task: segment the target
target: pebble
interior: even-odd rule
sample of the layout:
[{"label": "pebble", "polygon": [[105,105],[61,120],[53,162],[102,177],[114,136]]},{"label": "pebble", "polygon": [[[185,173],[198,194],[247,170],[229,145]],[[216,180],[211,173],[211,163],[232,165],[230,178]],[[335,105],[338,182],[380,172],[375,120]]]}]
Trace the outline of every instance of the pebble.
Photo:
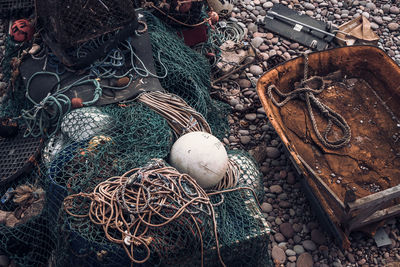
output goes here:
[{"label": "pebble", "polygon": [[295,254],[300,255],[304,253],[305,251],[303,247],[304,246],[299,245],[295,245],[293,248],[293,250],[297,253]]},{"label": "pebble", "polygon": [[266,150],[267,157],[268,157],[272,159],[278,158],[280,155],[280,151],[275,147],[267,147]]},{"label": "pebble", "polygon": [[249,70],[250,72],[251,73],[256,76],[258,76],[262,74],[263,73],[263,69],[260,66],[256,65],[252,65]]},{"label": "pebble", "polygon": [[256,37],[252,39],[251,44],[256,48],[257,48],[264,42],[263,38],[259,37]]},{"label": "pebble", "polygon": [[302,244],[305,249],[309,251],[315,251],[317,248],[316,244],[313,241],[309,240],[304,240]]},{"label": "pebble", "polygon": [[272,249],[271,255],[274,261],[278,263],[285,263],[286,261],[286,257],[285,253],[280,247],[276,246],[275,245]]},{"label": "pebble", "polygon": [[296,254],[296,252],[290,249],[287,249],[285,252],[287,256],[295,256]]},{"label": "pebble", "polygon": [[395,6],[391,6],[389,9],[389,12],[393,14],[399,14],[400,12],[400,11],[399,7]]},{"label": "pebble", "polygon": [[263,8],[272,8],[273,7],[273,3],[269,1],[268,1],[263,4]]},{"label": "pebble", "polygon": [[390,23],[388,25],[389,30],[393,31],[397,31],[399,28],[399,24],[394,22]]},{"label": "pebble", "polygon": [[287,222],[283,223],[279,226],[279,228],[281,233],[287,238],[288,238],[288,239],[293,237],[294,235],[294,231],[291,224]]},{"label": "pebble", "polygon": [[296,264],[297,267],[312,267],[314,266],[314,262],[312,256],[308,253],[302,253],[298,258]]},{"label": "pebble", "polygon": [[0,265],[1,267],[5,267],[9,266],[10,262],[9,258],[5,255],[0,255]]},{"label": "pebble", "polygon": [[238,82],[239,85],[242,89],[251,87],[252,86],[251,82],[247,79],[240,79]]},{"label": "pebble", "polygon": [[246,119],[250,121],[254,121],[257,117],[257,114],[255,113],[248,113],[250,114],[246,114],[245,117]]},{"label": "pebble", "polygon": [[264,202],[261,206],[261,208],[264,213],[268,213],[272,211],[273,209],[272,205],[268,203],[266,203]]},{"label": "pebble", "polygon": [[322,232],[317,229],[313,229],[311,232],[311,240],[315,243],[319,245],[321,245],[325,244],[326,240],[325,237]]},{"label": "pebble", "polygon": [[305,3],[304,6],[306,9],[313,10],[315,9],[315,6],[313,4],[309,3]]},{"label": "pebble", "polygon": [[282,193],[283,190],[281,186],[279,185],[271,185],[269,189],[271,193],[273,193],[277,194]]},{"label": "pebble", "polygon": [[275,241],[278,242],[284,242],[286,240],[284,236],[280,233],[276,233],[274,236]]},{"label": "pebble", "polygon": [[251,137],[249,136],[241,136],[240,138],[240,142],[244,145],[246,145],[250,143],[251,141]]}]

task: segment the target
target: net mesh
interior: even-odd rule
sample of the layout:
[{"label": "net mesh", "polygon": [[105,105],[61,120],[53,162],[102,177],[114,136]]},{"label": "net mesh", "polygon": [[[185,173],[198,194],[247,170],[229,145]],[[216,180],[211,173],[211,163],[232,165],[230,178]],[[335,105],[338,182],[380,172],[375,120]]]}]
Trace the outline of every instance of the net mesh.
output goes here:
[{"label": "net mesh", "polygon": [[[78,218],[67,215],[61,207],[63,199],[68,195],[81,192],[91,193],[96,184],[116,175],[120,175],[130,169],[141,166],[153,158],[166,159],[174,140],[172,131],[166,120],[142,103],[133,102],[126,105],[115,104],[102,107],[94,107],[75,109],[64,116],[59,133],[46,142],[40,160],[33,171],[0,190],[0,196],[5,196],[8,189],[17,187],[24,184],[32,184],[46,191],[44,208],[24,223],[12,227],[0,222],[0,252],[5,254],[19,266],[114,266],[130,265],[130,261],[122,247],[107,240],[101,227],[92,223],[88,218]],[[228,106],[211,99],[209,92],[210,82],[210,71],[208,63],[203,57],[184,45],[176,36],[174,30],[166,26],[148,12],[146,18],[148,24],[158,71],[163,74],[163,69],[157,57],[160,51],[161,61],[167,66],[168,76],[160,81],[166,90],[178,95],[205,116],[216,136],[221,138],[229,128],[225,117],[229,112]],[[258,266],[270,264],[267,250],[268,240],[268,229],[254,197],[248,189],[224,193],[224,201],[215,207],[222,257],[227,266]],[[199,215],[196,219],[202,234],[201,240],[190,217],[182,216],[168,227],[152,229],[151,257],[145,264],[151,266],[186,266],[190,264],[199,264],[201,260],[201,243],[204,249],[204,265],[209,266],[219,265],[215,237],[212,231],[212,221],[208,215]],[[247,186],[253,188],[260,197],[261,179],[256,166],[248,155],[239,151],[232,151],[228,154],[240,167],[239,186]],[[20,111],[26,104],[24,88],[18,87],[0,107],[0,114],[12,117],[20,116]],[[12,199],[0,204],[0,210],[14,212],[19,208]],[[76,213],[87,213],[89,202],[83,198],[76,206]],[[134,253],[136,258],[142,258],[145,254],[144,248],[137,246]],[[212,203],[218,203],[221,199],[221,195],[211,196]]]},{"label": "net mesh", "polygon": [[33,7],[34,5],[34,1],[32,0],[4,0],[0,1],[0,17],[5,18],[14,17],[28,13]]},{"label": "net mesh", "polygon": [[51,33],[57,42],[69,46],[92,38],[114,30],[128,23],[134,19],[135,15],[133,2],[129,0],[110,0],[88,1],[77,1],[73,0],[55,1],[42,0],[37,2],[37,13],[39,18],[43,20],[44,25],[46,25],[46,29]]}]

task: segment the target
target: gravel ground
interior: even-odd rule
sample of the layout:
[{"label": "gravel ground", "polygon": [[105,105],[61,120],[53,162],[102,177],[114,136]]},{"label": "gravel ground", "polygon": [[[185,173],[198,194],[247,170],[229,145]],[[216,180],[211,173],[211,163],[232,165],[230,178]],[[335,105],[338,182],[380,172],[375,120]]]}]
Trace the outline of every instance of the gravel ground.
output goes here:
[{"label": "gravel ground", "polygon": [[[264,187],[266,194],[262,204],[263,212],[275,233],[271,235],[270,252],[275,262],[287,266],[393,266],[394,262],[400,261],[399,241],[399,221],[394,219],[387,221],[383,228],[389,235],[392,245],[378,248],[373,238],[360,232],[355,232],[350,236],[351,248],[347,250],[342,250],[334,244],[334,240],[317,220],[315,212],[312,211],[299,183],[299,179],[289,159],[285,156],[281,141],[272,127],[265,118],[265,113],[258,98],[255,88],[248,78],[255,80],[269,68],[265,63],[251,66],[245,72],[236,77],[241,89],[239,95],[230,98],[229,102],[235,111],[230,118],[231,128],[230,136],[223,141],[231,147],[246,149],[255,155],[259,162],[264,176]],[[325,1],[321,0],[299,1],[287,1],[245,0],[237,3],[234,9],[230,19],[244,24],[248,31],[251,42],[257,49],[259,54],[265,60],[276,54],[282,55],[286,60],[301,55],[307,48],[269,32],[264,31],[260,23],[268,10],[276,3],[283,4],[317,19],[329,21],[335,25],[339,25],[361,15],[365,16],[372,22],[371,26],[380,37],[379,46],[400,65],[400,39],[399,35],[400,11],[400,1]],[[267,151],[263,155],[260,151]]]},{"label": "gravel ground", "polygon": [[[394,219],[387,221],[384,228],[391,238],[392,245],[378,248],[371,237],[358,232],[354,233],[350,236],[351,248],[345,251],[334,245],[333,240],[318,222],[315,214],[312,210],[302,191],[298,177],[290,161],[284,154],[281,141],[272,127],[267,121],[253,82],[264,72],[268,69],[267,63],[249,66],[243,73],[232,75],[240,86],[240,90],[233,89],[229,92],[228,101],[234,110],[229,119],[231,130],[229,136],[223,140],[231,148],[239,148],[249,150],[259,161],[264,178],[265,197],[262,202],[262,209],[275,234],[271,234],[270,252],[275,262],[280,263],[284,266],[387,266],[396,261],[400,261],[400,242],[399,221]],[[400,1],[339,1],[335,0],[325,1],[321,0],[297,1],[238,0],[231,16],[230,20],[239,22],[246,27],[251,41],[264,61],[276,54],[282,55],[286,60],[297,56],[308,49],[298,44],[282,38],[275,34],[264,31],[260,23],[268,10],[275,3],[281,3],[315,18],[331,22],[335,25],[339,25],[361,15],[366,16],[372,23],[372,27],[380,37],[379,45],[400,65],[400,39],[399,35],[400,11]],[[0,21],[0,59],[4,52],[4,32],[6,27],[4,21]],[[0,89],[4,85],[0,68]]]}]

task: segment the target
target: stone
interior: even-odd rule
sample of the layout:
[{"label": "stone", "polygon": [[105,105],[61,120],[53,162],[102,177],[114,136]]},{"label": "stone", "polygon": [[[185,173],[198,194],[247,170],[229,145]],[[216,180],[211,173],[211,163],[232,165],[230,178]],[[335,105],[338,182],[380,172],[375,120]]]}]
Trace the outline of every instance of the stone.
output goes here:
[{"label": "stone", "polygon": [[268,213],[272,211],[273,209],[272,205],[268,203],[264,202],[261,206],[261,208],[264,213]]},{"label": "stone", "polygon": [[271,255],[274,261],[278,263],[285,263],[286,261],[286,257],[285,253],[280,247],[276,246],[275,245],[272,249]]},{"label": "stone", "polygon": [[273,3],[269,1],[267,3],[266,1],[263,5],[263,8],[272,8],[273,7]]},{"label": "stone", "polygon": [[279,157],[281,153],[280,152],[276,147],[267,147],[266,149],[266,153],[268,158],[274,159]]},{"label": "stone", "polygon": [[251,65],[249,69],[250,73],[251,73],[256,76],[258,76],[262,74],[263,73],[263,69],[260,66],[256,65],[252,65],[252,67]]},{"label": "stone", "polygon": [[283,223],[279,226],[280,231],[285,237],[289,239],[293,237],[294,235],[294,231],[291,224],[287,222]]},{"label": "stone", "polygon": [[294,231],[297,233],[301,232],[302,228],[303,228],[301,224],[294,223],[296,224],[292,224],[294,225],[292,226]]},{"label": "stone", "polygon": [[10,263],[10,262],[9,258],[5,255],[0,255],[0,266],[3,267],[8,267]]},{"label": "stone", "polygon": [[289,172],[287,176],[287,180],[286,178],[288,184],[292,185],[295,184],[296,180],[296,178],[293,172]]},{"label": "stone", "polygon": [[252,86],[251,82],[247,79],[240,79],[238,82],[239,85],[242,89],[251,87]]},{"label": "stone", "polygon": [[[287,267],[292,266],[296,267],[296,264],[294,262],[296,261],[297,257],[295,256],[289,256],[288,259],[290,262],[291,263],[288,263]],[[293,264],[295,265],[292,265]]]},{"label": "stone", "polygon": [[245,117],[246,119],[250,121],[254,121],[257,117],[257,114],[255,113],[248,113],[250,114],[246,114]]},{"label": "stone", "polygon": [[302,254],[298,257],[298,258],[296,262],[296,266],[299,267],[313,267],[314,263],[312,256],[308,253],[307,252]]},{"label": "stone", "polygon": [[252,23],[251,23],[247,25],[247,28],[249,32],[254,33],[252,32],[257,32],[258,30],[258,26],[256,24]]},{"label": "stone", "polygon": [[293,248],[293,250],[297,253],[295,254],[300,255],[304,253],[305,251],[303,247],[304,246],[299,245],[295,245]]},{"label": "stone", "polygon": [[243,145],[247,145],[249,142],[250,144],[251,138],[250,136],[242,136],[240,137],[240,141]]},{"label": "stone", "polygon": [[274,36],[272,33],[267,33],[266,35],[266,39],[270,40],[275,37]]},{"label": "stone", "polygon": [[356,262],[353,254],[351,253],[349,253],[345,256],[347,256],[347,260],[348,259],[350,263],[355,263]]},{"label": "stone", "polygon": [[269,189],[271,193],[273,193],[277,194],[282,193],[283,190],[281,186],[279,185],[271,185]]},{"label": "stone", "polygon": [[324,234],[320,231],[317,229],[313,229],[311,232],[311,240],[316,243],[316,244],[321,245],[325,244],[326,240]]},{"label": "stone", "polygon": [[286,240],[284,236],[280,233],[276,233],[274,236],[275,241],[281,243],[279,242],[284,242]]},{"label": "stone", "polygon": [[313,10],[315,9],[315,6],[313,4],[309,3],[305,3],[304,6],[306,9]]},{"label": "stone", "polygon": [[305,249],[309,251],[315,251],[317,248],[316,244],[311,240],[304,240],[302,244]]},{"label": "stone", "polygon": [[296,254],[296,252],[290,249],[287,249],[285,252],[286,255],[289,256],[295,256]]},{"label": "stone", "polygon": [[392,22],[388,24],[388,29],[392,31],[395,31],[399,29],[399,24],[394,22]]},{"label": "stone", "polygon": [[264,42],[263,38],[259,37],[256,37],[252,39],[251,44],[256,48],[257,48]]},{"label": "stone", "polygon": [[363,258],[357,262],[359,265],[362,265],[366,263],[366,259]]},{"label": "stone", "polygon": [[400,11],[399,7],[395,6],[391,6],[389,9],[389,12],[393,14],[399,14],[400,12]]}]

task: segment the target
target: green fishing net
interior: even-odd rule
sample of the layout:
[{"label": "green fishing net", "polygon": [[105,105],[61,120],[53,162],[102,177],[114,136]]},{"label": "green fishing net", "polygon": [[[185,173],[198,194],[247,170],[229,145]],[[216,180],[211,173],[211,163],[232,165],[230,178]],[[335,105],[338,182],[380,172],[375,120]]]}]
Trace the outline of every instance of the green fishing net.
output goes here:
[{"label": "green fishing net", "polygon": [[[159,19],[149,13],[144,13],[148,27],[148,31],[150,35],[155,62],[158,74],[162,75],[164,71],[162,64],[167,68],[168,74],[164,79],[160,79],[161,84],[168,92],[173,93],[181,97],[192,107],[203,115],[210,125],[214,135],[222,139],[229,129],[227,121],[227,115],[230,111],[230,106],[226,104],[210,98],[210,90],[211,86],[210,79],[210,66],[206,58],[194,50],[184,44],[182,39],[177,35],[177,31],[161,22]],[[159,54],[161,62],[157,59]]]},{"label": "green fishing net", "polygon": [[[92,223],[88,218],[78,218],[67,215],[62,208],[62,202],[67,195],[82,192],[90,193],[97,184],[113,176],[121,175],[128,170],[143,166],[152,158],[167,159],[174,138],[166,120],[142,103],[134,102],[127,105],[114,104],[102,107],[89,107],[76,109],[66,114],[60,124],[58,133],[47,140],[36,166],[31,173],[0,189],[0,197],[5,196],[7,190],[25,184],[32,184],[43,189],[45,193],[45,204],[40,212],[25,222],[13,227],[0,222],[0,254],[5,254],[19,266],[130,266],[130,261],[122,247],[109,241],[105,236],[101,227]],[[166,90],[179,96],[204,115],[216,136],[222,138],[229,129],[226,118],[230,108],[225,104],[211,99],[209,91],[210,85],[210,68],[204,57],[184,45],[176,35],[173,29],[166,26],[151,14],[145,13],[153,46],[153,51],[158,71],[162,74],[163,69],[158,59],[159,52],[162,63],[168,68],[168,76],[160,81]],[[223,194],[223,199],[219,196],[212,196],[213,203],[221,203],[215,206],[219,242],[221,246],[222,259],[229,266],[266,266],[270,264],[267,249],[269,232],[264,218],[256,203],[256,199],[249,190],[240,190]],[[203,214],[196,219],[202,234],[202,241],[189,217],[183,216],[169,226],[152,229],[151,258],[143,264],[147,266],[176,266],[199,265],[201,261],[201,244],[203,244],[204,266],[215,266],[219,264],[211,217]],[[246,186],[252,188],[260,199],[262,192],[261,176],[256,165],[246,153],[239,151],[230,151],[228,156],[240,166],[239,186]],[[26,108],[25,89],[18,85],[8,99],[0,105],[0,116],[19,117],[21,109]],[[12,199],[0,204],[0,210],[13,212],[19,208]],[[76,212],[84,214],[89,207],[89,201],[82,199],[76,206]],[[138,246],[135,250],[135,256],[140,259],[145,253],[144,248]]]}]

